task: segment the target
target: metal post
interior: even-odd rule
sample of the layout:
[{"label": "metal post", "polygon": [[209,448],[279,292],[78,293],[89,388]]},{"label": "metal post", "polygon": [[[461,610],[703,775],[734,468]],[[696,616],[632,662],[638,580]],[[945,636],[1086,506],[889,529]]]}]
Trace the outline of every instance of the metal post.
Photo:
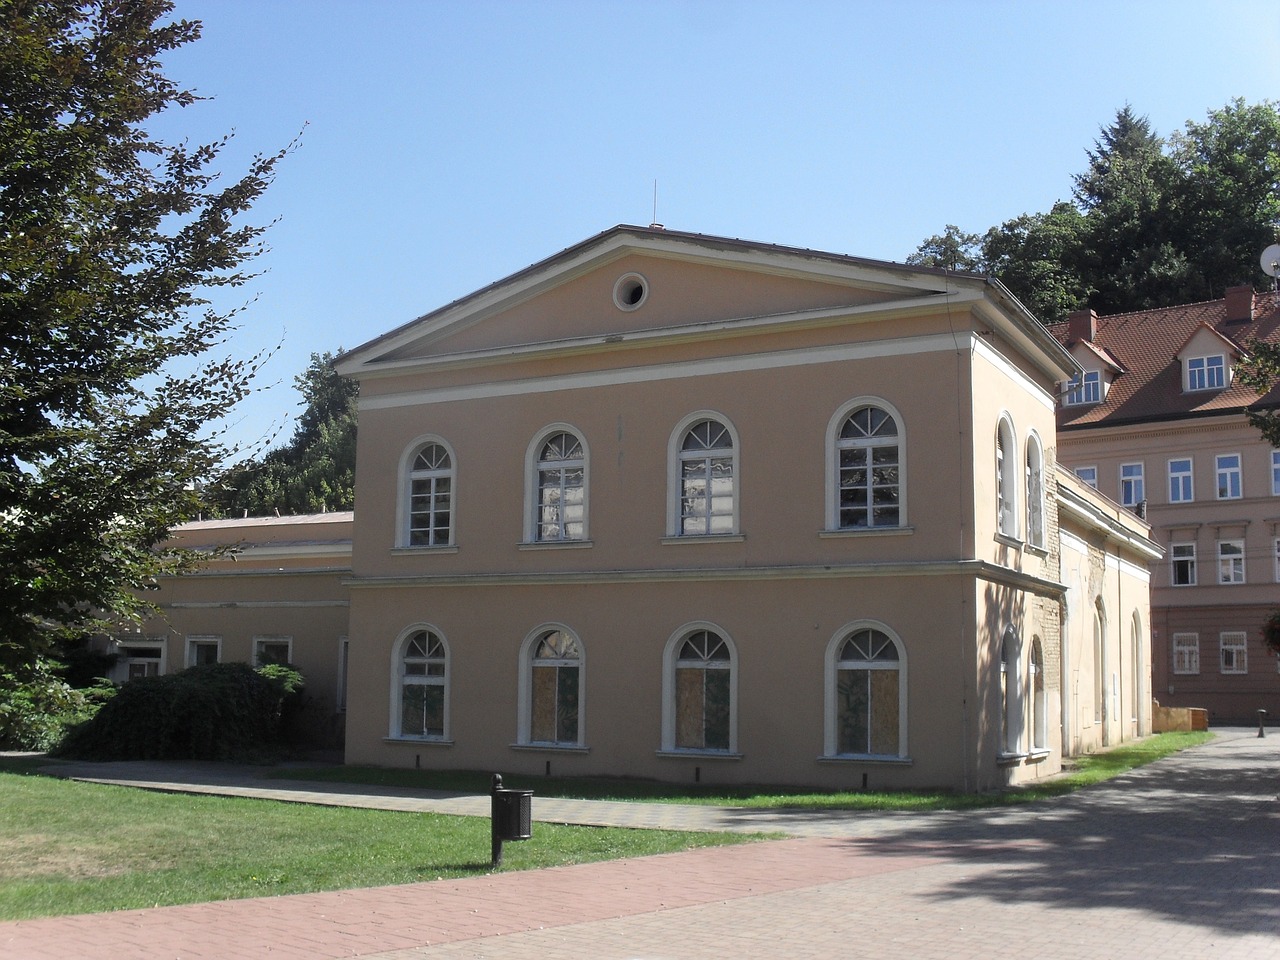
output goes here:
[{"label": "metal post", "polygon": [[1267,710],[1261,708],[1257,710],[1258,720],[1258,738],[1265,738],[1265,732],[1264,725],[1267,714]]},{"label": "metal post", "polygon": [[502,777],[498,774],[493,774],[491,784],[491,865],[494,870],[502,865],[503,849],[503,842],[500,836],[498,827],[499,817],[499,792],[502,788]]}]

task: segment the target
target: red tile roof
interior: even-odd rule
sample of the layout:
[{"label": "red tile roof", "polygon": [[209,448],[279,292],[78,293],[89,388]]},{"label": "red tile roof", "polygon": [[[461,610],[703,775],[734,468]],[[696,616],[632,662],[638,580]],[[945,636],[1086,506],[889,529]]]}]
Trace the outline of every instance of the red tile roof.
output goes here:
[{"label": "red tile roof", "polygon": [[[1095,353],[1103,351],[1123,366],[1124,372],[1117,374],[1104,402],[1089,406],[1059,406],[1058,425],[1064,430],[1235,413],[1247,406],[1280,407],[1280,385],[1261,398],[1254,390],[1237,383],[1221,391],[1184,392],[1181,366],[1176,356],[1202,324],[1245,350],[1253,339],[1280,344],[1280,293],[1255,294],[1251,320],[1227,321],[1226,299],[1097,318],[1095,338],[1091,345]],[[1077,342],[1071,339],[1067,322],[1049,326],[1050,332],[1069,349]]]}]

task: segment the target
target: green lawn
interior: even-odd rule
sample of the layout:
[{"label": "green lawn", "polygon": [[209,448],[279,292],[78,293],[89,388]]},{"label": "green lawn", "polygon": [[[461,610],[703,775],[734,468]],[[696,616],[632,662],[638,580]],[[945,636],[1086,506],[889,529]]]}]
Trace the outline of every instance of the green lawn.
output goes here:
[{"label": "green lawn", "polygon": [[[192,795],[175,795],[32,776],[33,761],[0,761],[0,887],[0,920],[414,882],[484,873],[490,869],[490,828],[488,819],[311,806],[291,803]],[[504,871],[645,855],[753,839],[735,835],[570,827],[538,823],[532,840],[504,845]]]},{"label": "green lawn", "polygon": [[[699,804],[763,808],[797,808],[846,810],[944,810],[969,809],[1035,801],[1073,791],[1212,738],[1212,733],[1165,733],[1071,761],[1071,768],[1061,776],[1035,785],[993,793],[963,794],[943,790],[901,792],[821,791],[799,792],[791,788],[679,784],[624,778],[553,778],[504,775],[504,787],[533,789],[537,796]],[[469,771],[440,771],[343,766],[335,767],[275,769],[264,775],[275,778],[404,787],[477,793],[488,793],[489,774]]]}]

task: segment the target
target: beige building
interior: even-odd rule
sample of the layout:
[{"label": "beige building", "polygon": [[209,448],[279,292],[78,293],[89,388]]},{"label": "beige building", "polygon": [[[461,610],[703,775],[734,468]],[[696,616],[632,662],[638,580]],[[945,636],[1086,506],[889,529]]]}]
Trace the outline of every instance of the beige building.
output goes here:
[{"label": "beige building", "polygon": [[997,282],[806,250],[645,228],[616,227],[355,349],[337,363],[361,384],[357,503],[351,558],[346,750],[349,762],[732,783],[762,782],[881,788],[944,785],[977,790],[1056,773],[1063,755],[1148,732],[1148,563],[1160,554],[1140,521],[1055,468],[1055,386],[1078,370],[1070,356]]},{"label": "beige building", "polygon": [[1280,404],[1280,389],[1263,396],[1236,381],[1234,369],[1254,338],[1274,342],[1280,337],[1280,296],[1243,286],[1229,289],[1225,299],[1108,317],[1081,311],[1054,331],[1081,365],[1082,372],[1064,388],[1058,418],[1059,461],[1104,493],[1147,518],[1167,556],[1152,564],[1153,696],[1165,706],[1206,707],[1212,721],[1255,720],[1258,708],[1280,714],[1280,662],[1264,645],[1260,628],[1280,601],[1280,455],[1246,422],[1244,407],[1273,408]]}]

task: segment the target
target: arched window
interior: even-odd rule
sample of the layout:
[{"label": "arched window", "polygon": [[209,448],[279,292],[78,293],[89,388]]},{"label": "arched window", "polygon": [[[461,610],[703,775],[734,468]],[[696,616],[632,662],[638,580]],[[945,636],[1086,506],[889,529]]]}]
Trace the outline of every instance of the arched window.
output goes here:
[{"label": "arched window", "polygon": [[1038,437],[1034,432],[1028,436],[1026,458],[1027,540],[1033,547],[1044,548],[1046,542],[1045,520],[1044,462],[1042,448]]},{"label": "arched window", "polygon": [[838,413],[829,431],[828,504],[828,529],[868,529],[898,527],[905,523],[901,421],[893,412],[880,402],[859,400],[847,405]]},{"label": "arched window", "polygon": [[526,521],[526,540],[544,542],[582,541],[587,538],[587,452],[582,438],[569,429],[550,428],[539,436],[531,447],[528,506]]},{"label": "arched window", "polygon": [[1001,417],[998,425],[996,437],[996,461],[995,465],[997,502],[998,530],[1000,534],[1011,537],[1018,537],[1018,516],[1016,494],[1016,446],[1010,422],[1006,417]]},{"label": "arched window", "polygon": [[407,530],[404,544],[408,546],[447,546],[453,542],[453,459],[447,448],[440,442],[432,440],[421,444],[409,459],[408,476]]},{"label": "arched window", "polygon": [[1029,685],[1031,689],[1032,715],[1032,745],[1035,750],[1048,750],[1048,708],[1045,681],[1043,648],[1039,638],[1033,638],[1031,652]]},{"label": "arched window", "polygon": [[907,754],[906,654],[902,643],[880,623],[860,622],[842,628],[828,645],[826,661],[826,694],[825,755],[835,757],[866,757],[905,758]]},{"label": "arched window", "polygon": [[1132,617],[1131,634],[1131,649],[1130,668],[1132,689],[1131,694],[1131,715],[1134,737],[1141,734],[1141,718],[1143,714],[1143,646],[1144,630],[1139,612],[1135,610]]},{"label": "arched window", "polygon": [[564,627],[543,627],[531,634],[522,645],[519,735],[520,743],[574,748],[583,744],[584,651],[580,640]]},{"label": "arched window", "polygon": [[1021,683],[1021,645],[1016,631],[1009,627],[1002,636],[1000,664],[1002,751],[1008,755],[1023,754],[1024,704]]},{"label": "arched window", "polygon": [[395,694],[392,701],[396,706],[392,719],[393,737],[441,740],[448,738],[448,655],[446,643],[438,632],[430,628],[413,628],[398,642],[393,663]]},{"label": "arched window", "polygon": [[1104,719],[1105,693],[1106,689],[1104,673],[1105,665],[1106,619],[1100,600],[1095,606],[1093,624],[1093,644],[1092,661],[1093,673],[1094,719],[1095,723],[1102,723]]},{"label": "arched window", "polygon": [[736,723],[736,653],[732,640],[710,624],[694,624],[683,628],[670,639],[664,652],[663,750],[731,754],[737,752]]},{"label": "arched window", "polygon": [[736,532],[735,445],[732,433],[726,424],[715,418],[703,418],[694,422],[682,432],[679,447],[679,526],[676,534],[684,536],[730,535]]}]

